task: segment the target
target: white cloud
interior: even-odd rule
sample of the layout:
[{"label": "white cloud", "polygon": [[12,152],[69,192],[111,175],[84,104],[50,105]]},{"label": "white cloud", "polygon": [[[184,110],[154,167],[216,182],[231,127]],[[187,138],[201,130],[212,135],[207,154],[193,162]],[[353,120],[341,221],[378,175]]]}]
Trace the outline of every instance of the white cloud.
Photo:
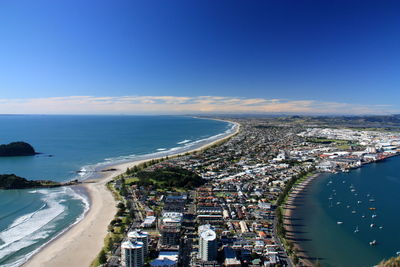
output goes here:
[{"label": "white cloud", "polygon": [[111,97],[105,96],[101,97],[87,96],[69,96],[67,97],[61,97],[18,99],[0,99],[0,113],[7,114],[173,114],[204,113],[276,113],[299,114],[385,114],[397,112],[387,105],[376,105],[372,106],[343,103],[329,102],[323,102],[311,100],[292,100],[276,99],[254,98],[246,98],[215,96],[182,97],[172,96],[129,96]]}]

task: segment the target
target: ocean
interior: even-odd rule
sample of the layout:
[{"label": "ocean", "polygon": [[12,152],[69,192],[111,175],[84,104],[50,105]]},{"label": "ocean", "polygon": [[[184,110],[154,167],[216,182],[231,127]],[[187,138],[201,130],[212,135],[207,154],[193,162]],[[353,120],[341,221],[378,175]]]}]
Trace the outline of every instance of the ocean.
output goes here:
[{"label": "ocean", "polygon": [[[296,210],[293,217],[297,219],[295,231],[297,232],[296,238],[309,256],[318,258],[322,266],[352,267],[363,266],[374,266],[382,260],[395,256],[400,250],[400,233],[399,229],[400,215],[400,174],[399,170],[400,162],[400,157],[398,156],[379,162],[370,164],[346,173],[330,174],[323,174],[314,180],[307,192],[303,197],[302,205]],[[369,244],[376,239],[377,245]]]},{"label": "ocean", "polygon": [[[0,174],[12,173],[28,179],[49,179],[57,181],[80,180],[99,177],[98,171],[114,164],[148,158],[165,156],[190,150],[229,134],[233,129],[232,123],[181,116],[83,116],[17,115],[0,115],[0,143],[4,144],[15,141],[24,141],[30,143],[40,155],[24,157],[0,157]],[[81,188],[64,188],[28,190],[0,190],[0,266],[19,266],[44,245],[80,220],[89,207],[89,201]]]}]

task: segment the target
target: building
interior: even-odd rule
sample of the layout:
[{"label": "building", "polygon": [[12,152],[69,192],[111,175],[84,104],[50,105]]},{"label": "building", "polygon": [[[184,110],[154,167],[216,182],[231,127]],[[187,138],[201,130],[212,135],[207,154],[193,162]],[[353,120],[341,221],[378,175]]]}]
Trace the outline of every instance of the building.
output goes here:
[{"label": "building", "polygon": [[187,201],[187,195],[185,194],[181,194],[183,195],[171,195],[166,197],[164,205],[164,211],[169,212],[178,212],[183,213],[184,211],[185,205]]},{"label": "building", "polygon": [[151,267],[177,267],[177,262],[171,260],[167,258],[162,259],[158,259],[153,260],[150,264]]},{"label": "building", "polygon": [[161,230],[160,228],[161,240],[161,245],[164,247],[175,247],[179,246],[180,242],[180,238],[181,232],[180,234],[180,229],[172,227],[164,226],[162,226]]},{"label": "building", "polygon": [[146,256],[148,252],[149,236],[150,235],[146,232],[140,230],[136,230],[128,233],[128,239],[131,241],[135,241],[142,242],[144,247],[144,255]]},{"label": "building", "polygon": [[241,232],[244,233],[250,232],[249,231],[248,227],[245,221],[241,221],[240,220],[239,225],[241,229]]},{"label": "building", "polygon": [[178,263],[179,254],[175,251],[161,251],[159,254],[158,258],[152,261],[150,264],[151,267],[177,267]]},{"label": "building", "polygon": [[216,235],[215,231],[214,231],[210,229],[206,229],[208,230],[203,230],[200,235],[199,248],[199,259],[203,261],[213,261],[216,259],[217,253],[217,244]]},{"label": "building", "polygon": [[121,265],[124,267],[140,267],[144,266],[144,246],[142,242],[134,241],[127,240],[121,244]]},{"label": "building", "polygon": [[229,267],[240,267],[241,265],[241,261],[237,259],[236,252],[230,247],[224,247],[224,255],[225,259],[224,262],[224,266]]},{"label": "building", "polygon": [[206,225],[200,225],[198,228],[198,235],[200,236],[202,232],[209,230],[213,230],[214,232],[215,228],[215,227],[209,224],[204,224]]},{"label": "building", "polygon": [[147,216],[144,220],[141,225],[141,227],[146,228],[150,228],[155,226],[156,217],[154,216]]},{"label": "building", "polygon": [[197,215],[197,222],[201,224],[205,224],[220,225],[224,222],[222,214],[201,214]]},{"label": "building", "polygon": [[164,212],[161,221],[160,229],[161,239],[161,245],[165,247],[173,247],[178,246],[180,242],[181,228],[182,219],[183,215],[182,213],[174,212]]}]

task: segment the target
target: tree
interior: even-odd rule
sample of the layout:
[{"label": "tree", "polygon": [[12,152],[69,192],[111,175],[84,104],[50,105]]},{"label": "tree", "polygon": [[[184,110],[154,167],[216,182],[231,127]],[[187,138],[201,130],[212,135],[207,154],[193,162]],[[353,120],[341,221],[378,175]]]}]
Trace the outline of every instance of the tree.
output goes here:
[{"label": "tree", "polygon": [[122,183],[120,191],[120,194],[123,196],[127,196],[128,192],[126,188],[126,187],[125,183]]},{"label": "tree", "polygon": [[299,257],[295,254],[294,254],[293,258],[293,262],[296,266],[299,262]]},{"label": "tree", "polygon": [[133,204],[131,200],[127,200],[126,203],[126,207],[129,211],[133,206]]},{"label": "tree", "polygon": [[100,264],[104,264],[108,261],[107,260],[106,254],[103,248],[100,252],[99,257],[99,262]]},{"label": "tree", "polygon": [[117,206],[118,209],[125,210],[126,208],[124,204],[125,203],[119,202]]},{"label": "tree", "polygon": [[118,210],[116,215],[119,216],[123,216],[125,213],[125,211],[120,209]]},{"label": "tree", "polygon": [[135,212],[136,212],[134,208],[133,207],[129,210],[129,214],[130,218],[135,218]]},{"label": "tree", "polygon": [[114,243],[114,242],[111,236],[110,236],[106,245],[107,250],[112,251]]}]

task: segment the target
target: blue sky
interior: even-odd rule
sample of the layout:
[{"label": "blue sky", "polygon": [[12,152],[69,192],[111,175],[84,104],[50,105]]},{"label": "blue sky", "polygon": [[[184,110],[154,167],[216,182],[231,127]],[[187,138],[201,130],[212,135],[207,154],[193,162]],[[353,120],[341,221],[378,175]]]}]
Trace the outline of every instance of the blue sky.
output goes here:
[{"label": "blue sky", "polygon": [[[57,109],[43,104],[51,102],[57,106],[68,105],[71,97],[81,96],[81,108],[77,105],[71,113],[87,113],[84,107],[88,100],[97,102],[102,97],[115,103],[94,112],[113,113],[121,98],[128,96],[143,97],[150,113],[167,113],[170,102],[157,98],[167,106],[155,108],[151,104],[155,97],[185,97],[191,100],[183,104],[203,103],[204,98],[221,97],[214,105],[224,105],[226,100],[237,100],[261,103],[290,103],[294,105],[307,102],[308,109],[272,109],[276,112],[324,113],[323,105],[332,107],[327,113],[350,113],[388,113],[400,111],[400,48],[400,1],[324,1],[289,1],[181,0],[112,1],[94,0],[35,0],[2,0],[0,4],[0,113],[18,112],[22,109],[18,104],[25,104],[27,113],[57,113]],[[129,104],[121,113],[137,113],[138,109]],[[270,109],[256,109],[255,112],[270,112]],[[237,112],[251,112],[251,109],[244,109]],[[181,101],[176,101],[171,105],[180,105]],[[69,112],[61,108],[58,112]],[[35,109],[29,105],[41,106]],[[210,112],[219,110],[207,108]]]}]

